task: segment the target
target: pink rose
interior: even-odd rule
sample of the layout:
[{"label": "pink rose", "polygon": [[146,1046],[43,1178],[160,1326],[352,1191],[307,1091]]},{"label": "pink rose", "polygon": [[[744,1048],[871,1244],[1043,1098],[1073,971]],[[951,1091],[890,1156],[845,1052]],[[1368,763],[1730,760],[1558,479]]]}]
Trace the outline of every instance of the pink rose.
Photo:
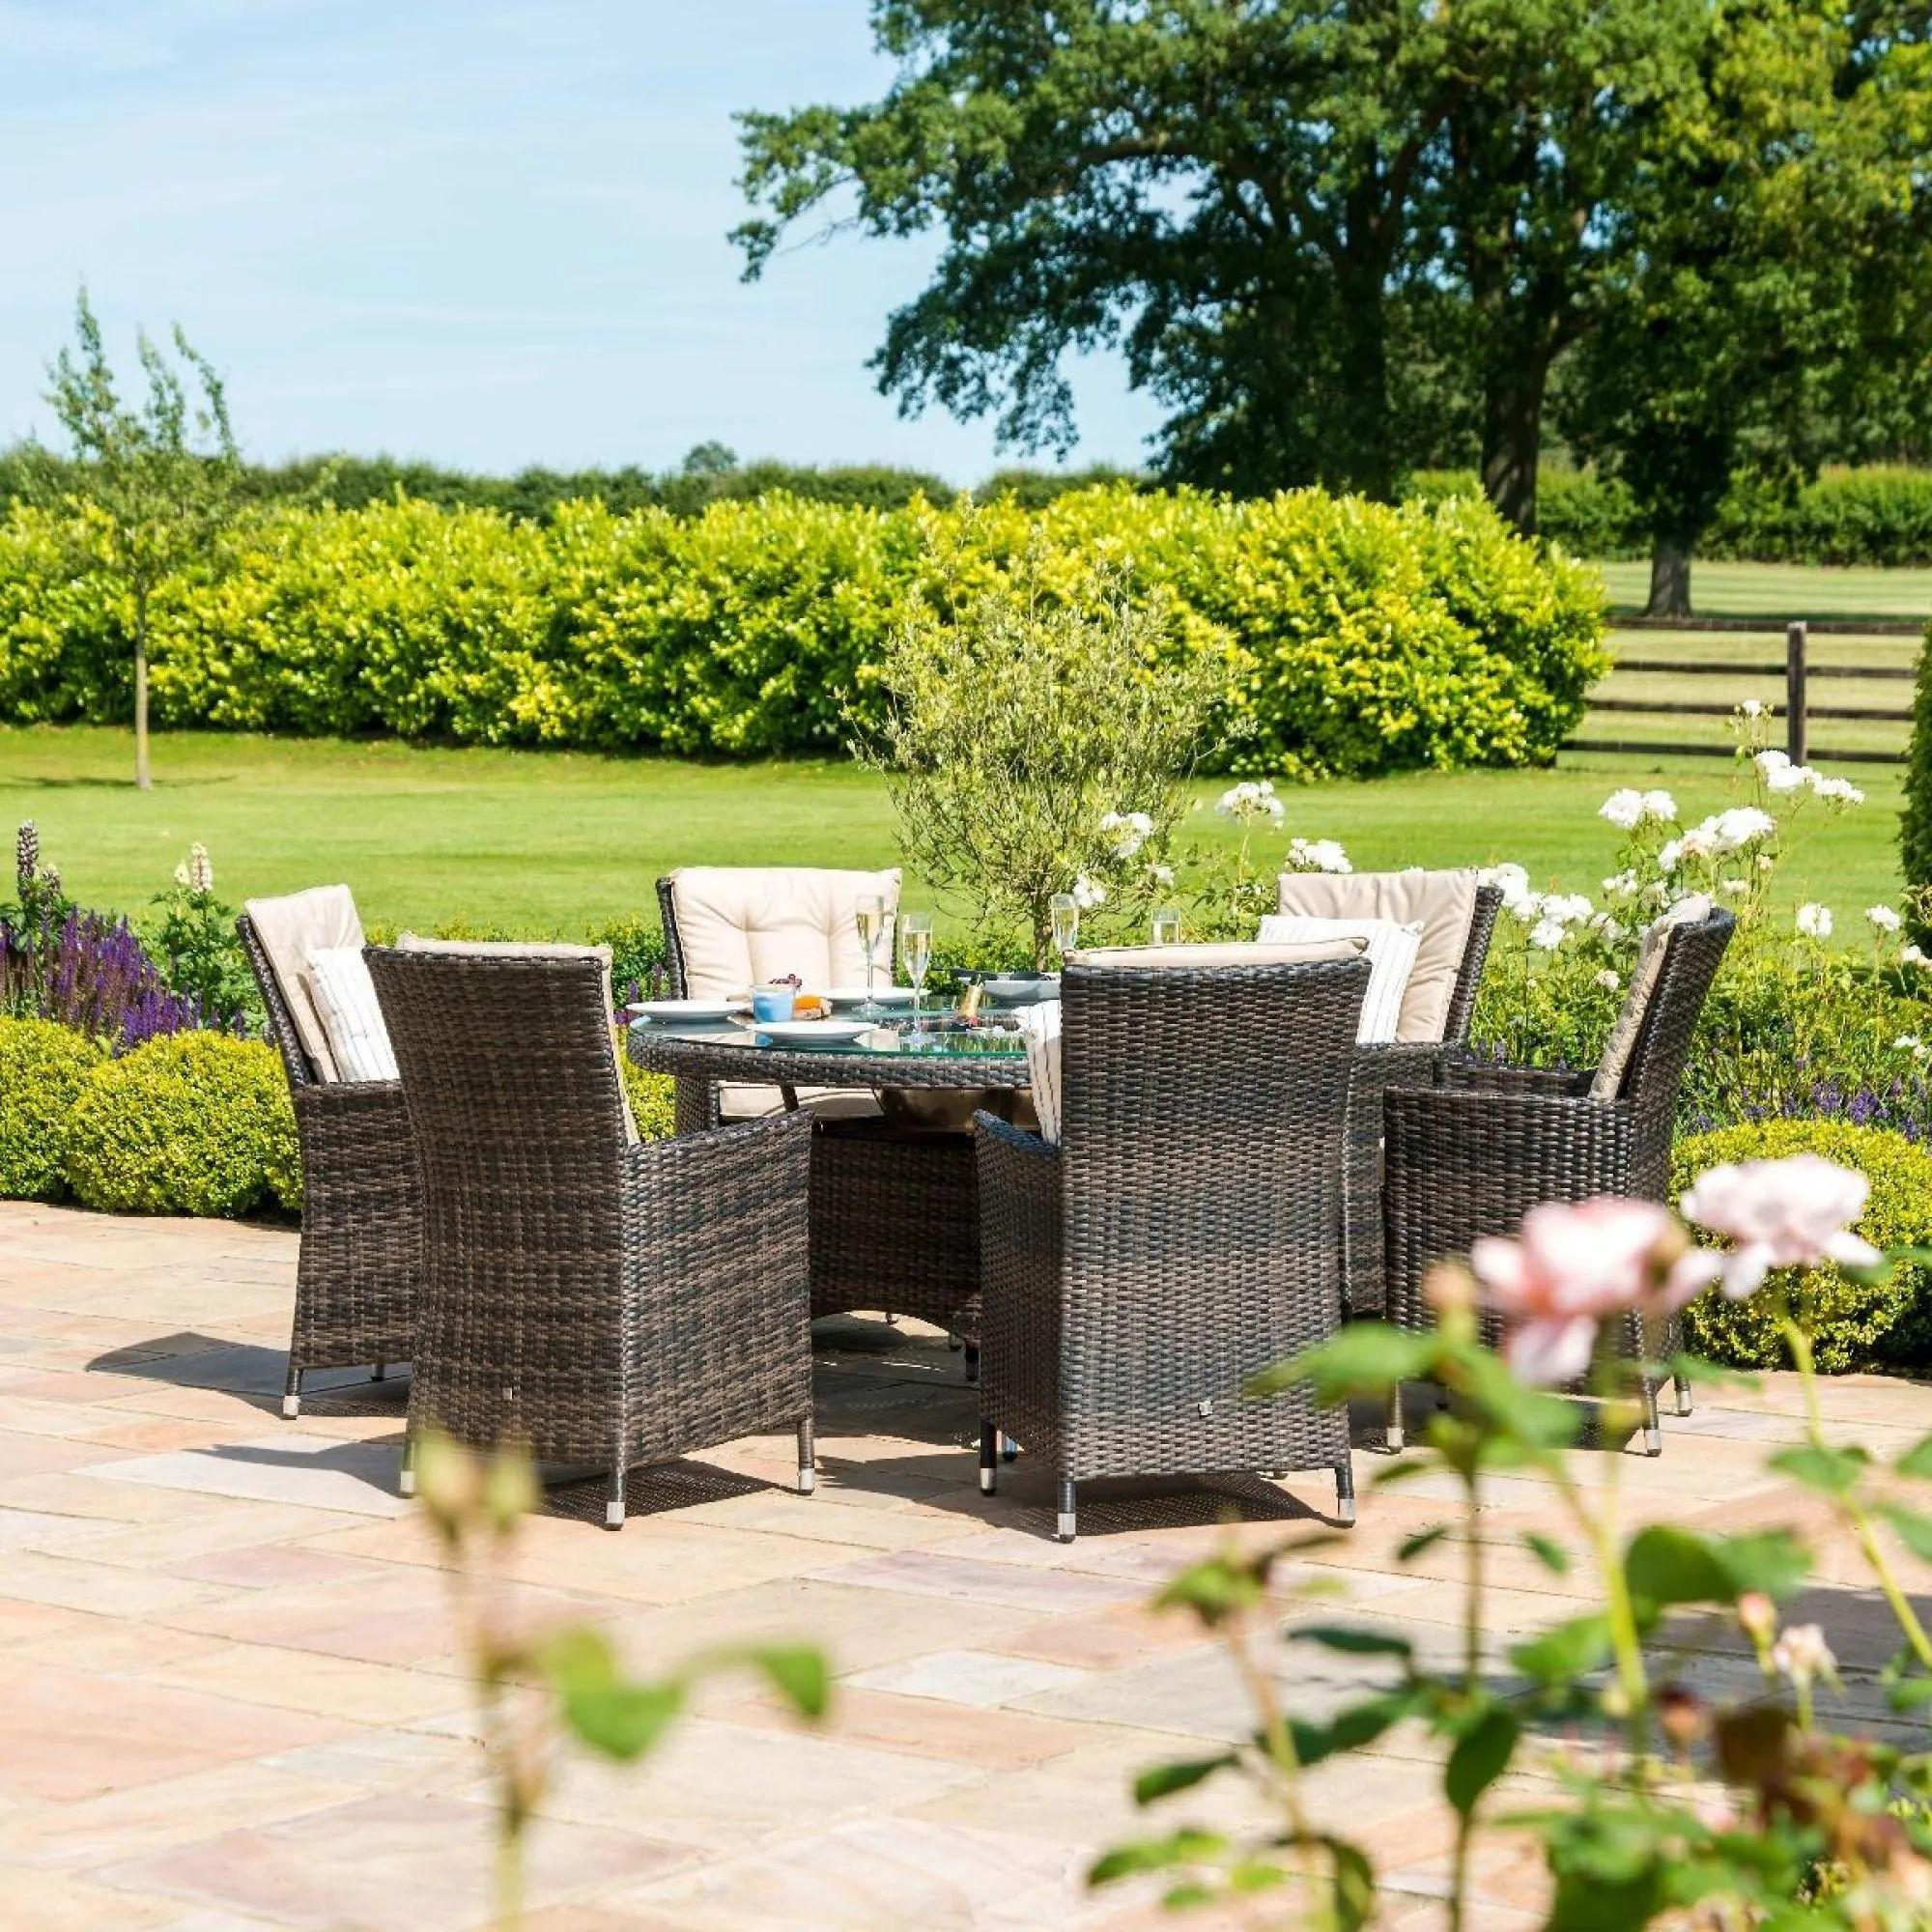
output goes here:
[{"label": "pink rose", "polygon": [[1769,1269],[1833,1262],[1856,1267],[1872,1265],[1882,1259],[1875,1247],[1850,1232],[1863,1209],[1870,1186],[1864,1176],[1813,1153],[1719,1166],[1700,1175],[1681,1202],[1684,1214],[1702,1228],[1729,1237],[1735,1246],[1721,1261],[1724,1293],[1739,1300],[1757,1291]]},{"label": "pink rose", "polygon": [[1505,1352],[1512,1370],[1528,1382],[1554,1384],[1576,1380],[1588,1370],[1600,1322],[1634,1311],[1656,1319],[1674,1313],[1717,1276],[1718,1258],[1689,1247],[1680,1226],[1667,1209],[1654,1203],[1605,1195],[1577,1204],[1545,1204],[1525,1214],[1518,1240],[1485,1236],[1473,1243],[1470,1260],[1488,1308],[1504,1318],[1509,1329]]}]

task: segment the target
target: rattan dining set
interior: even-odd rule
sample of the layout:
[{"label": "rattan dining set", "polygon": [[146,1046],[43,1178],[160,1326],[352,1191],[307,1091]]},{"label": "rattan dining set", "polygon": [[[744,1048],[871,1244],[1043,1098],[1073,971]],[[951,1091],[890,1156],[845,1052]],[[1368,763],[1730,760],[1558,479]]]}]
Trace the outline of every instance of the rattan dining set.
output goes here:
[{"label": "rattan dining set", "polygon": [[[330,945],[362,941],[346,888],[250,904],[240,929],[292,1091],[304,1177],[303,1219],[284,1414],[297,1415],[313,1370],[412,1365],[401,1487],[410,1492],[412,1445],[433,1428],[480,1446],[516,1441],[548,1472],[602,1473],[610,1527],[624,1523],[626,1471],[755,1434],[796,1431],[800,1491],[813,1488],[811,1321],[853,1310],[917,1318],[948,1330],[980,1390],[981,1489],[1015,1449],[1052,1473],[1057,1534],[1071,1539],[1084,1482],[1332,1470],[1340,1520],[1355,1517],[1349,1417],[1299,1387],[1261,1400],[1243,1393],[1257,1373],[1365,1315],[1414,1327],[1430,1322],[1426,1271],[1542,1201],[1616,1193],[1663,1198],[1680,1073],[1733,922],[1709,906],[1663,928],[1604,1067],[1577,1074],[1501,1067],[1470,1049],[1469,1028],[1501,895],[1464,881],[1433,1037],[1357,1043],[1371,964],[1352,953],[1285,959],[1262,947],[1072,952],[1058,979],[1059,1131],[1041,1132],[1027,1102],[1030,1062],[995,1022],[979,1034],[891,1026],[836,1046],[779,1040],[737,1022],[613,1024],[609,957],[595,949],[408,940],[361,949],[396,1077],[345,1078],[307,1002],[300,943],[326,924]],[[854,885],[897,875],[705,869],[661,885],[668,997],[772,971],[802,947],[809,979],[847,961]],[[675,1133],[641,1139],[627,1097],[619,1053],[675,1082]],[[1633,1332],[1629,1347],[1657,1453],[1656,1391],[1639,1365],[1657,1342]]]}]

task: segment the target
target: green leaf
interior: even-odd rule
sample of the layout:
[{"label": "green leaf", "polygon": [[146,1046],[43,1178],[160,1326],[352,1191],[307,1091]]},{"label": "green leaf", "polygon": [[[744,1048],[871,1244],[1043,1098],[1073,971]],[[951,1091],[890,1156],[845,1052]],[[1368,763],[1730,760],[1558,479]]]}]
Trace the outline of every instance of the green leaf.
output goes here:
[{"label": "green leaf", "polygon": [[1423,1695],[1419,1688],[1406,1686],[1399,1690],[1348,1707],[1324,1724],[1291,1719],[1288,1727],[1297,1762],[1305,1768],[1331,1757],[1366,1747],[1417,1708]]},{"label": "green leaf", "polygon": [[1490,1705],[1457,1742],[1444,1768],[1444,1793],[1452,1806],[1464,1817],[1473,1811],[1483,1795],[1508,1768],[1520,1734],[1517,1719],[1501,1705]]},{"label": "green leaf", "polygon": [[683,1708],[687,1691],[683,1683],[673,1680],[655,1684],[617,1682],[599,1689],[582,1689],[563,1696],[561,1709],[568,1727],[588,1747],[619,1761],[633,1761],[652,1748]]},{"label": "green leaf", "polygon": [[1904,1454],[1894,1464],[1897,1473],[1908,1478],[1918,1480],[1932,1480],[1932,1435],[1928,1435]]},{"label": "green leaf", "polygon": [[1900,1540],[1914,1555],[1923,1560],[1932,1560],[1932,1519],[1898,1504],[1881,1504],[1875,1512],[1889,1523]]},{"label": "green leaf", "polygon": [[1088,1870],[1088,1886],[1096,1887],[1126,1877],[1183,1865],[1218,1861],[1228,1851],[1228,1841],[1223,1835],[1193,1829],[1184,1829],[1160,1837],[1140,1840],[1107,1850]]},{"label": "green leaf", "polygon": [[1812,1569],[1813,1553],[1801,1540],[1784,1530],[1743,1533],[1714,1541],[1712,1551],[1730,1578],[1734,1598],[1755,1590],[1780,1601],[1799,1589]]},{"label": "green leaf", "polygon": [[1249,1396],[1262,1397],[1304,1384],[1312,1385],[1320,1402],[1338,1402],[1352,1396],[1384,1394],[1400,1380],[1423,1379],[1436,1353],[1433,1338],[1375,1322],[1354,1322],[1314,1348],[1260,1373],[1246,1384]]},{"label": "green leaf", "polygon": [[1566,1575],[1571,1566],[1571,1558],[1563,1547],[1545,1534],[1535,1531],[1525,1531],[1522,1536],[1523,1543],[1552,1574]]},{"label": "green leaf", "polygon": [[1920,1710],[1932,1702],[1932,1677],[1914,1677],[1892,1685],[1887,1693],[1892,1710],[1902,1714]]},{"label": "green leaf", "polygon": [[1607,1616],[1592,1612],[1567,1621],[1510,1650],[1511,1662],[1520,1671],[1545,1685],[1563,1685],[1599,1667],[1611,1654],[1611,1640]]},{"label": "green leaf", "polygon": [[1258,1606],[1264,1598],[1264,1577],[1253,1563],[1233,1561],[1221,1556],[1210,1556],[1179,1572],[1154,1597],[1155,1608],[1184,1607],[1192,1610],[1210,1629]]},{"label": "green leaf", "polygon": [[1710,1541],[1695,1532],[1662,1524],[1646,1527],[1632,1540],[1624,1558],[1626,1582],[1642,1623],[1653,1623],[1662,1609],[1674,1604],[1732,1602],[1736,1593],[1732,1578],[1719,1559]]},{"label": "green leaf", "polygon": [[1291,1626],[1282,1633],[1286,1640],[1311,1642],[1331,1650],[1347,1654],[1392,1656],[1407,1659],[1413,1655],[1413,1641],[1394,1633],[1367,1628],[1319,1624]]},{"label": "green leaf", "polygon": [[1452,1527],[1447,1523],[1440,1523],[1413,1533],[1405,1539],[1398,1548],[1398,1561],[1406,1563],[1424,1553],[1446,1536]]},{"label": "green leaf", "polygon": [[1517,1382],[1499,1358],[1486,1351],[1472,1350],[1461,1362],[1471,1405],[1494,1427],[1536,1448],[1561,1448],[1575,1439],[1583,1425],[1578,1404]]},{"label": "green leaf", "polygon": [[1133,1782],[1133,1796],[1137,1804],[1146,1805],[1171,1795],[1193,1787],[1223,1769],[1232,1768],[1239,1762],[1236,1753],[1225,1752],[1212,1757],[1187,1761],[1177,1761],[1151,1767],[1140,1773]]},{"label": "green leaf", "polygon": [[824,1655],[810,1646],[762,1646],[748,1652],[748,1661],[757,1667],[786,1701],[802,1716],[813,1719],[824,1716],[829,1700],[830,1677]]},{"label": "green leaf", "polygon": [[1870,1460],[1862,1449],[1833,1449],[1805,1444],[1783,1448],[1767,1459],[1769,1465],[1807,1488],[1830,1496],[1844,1496],[1859,1483]]},{"label": "green leaf", "polygon": [[1281,1866],[1262,1860],[1246,1859],[1232,1866],[1227,1875],[1229,1889],[1239,1894],[1252,1894],[1276,1889],[1287,1882],[1288,1874]]},{"label": "green leaf", "polygon": [[1331,1906],[1337,1932],[1358,1932],[1369,1924],[1377,1903],[1377,1889],[1374,1869],[1365,1854],[1356,1845],[1332,1837],[1327,1841],[1333,1861]]}]

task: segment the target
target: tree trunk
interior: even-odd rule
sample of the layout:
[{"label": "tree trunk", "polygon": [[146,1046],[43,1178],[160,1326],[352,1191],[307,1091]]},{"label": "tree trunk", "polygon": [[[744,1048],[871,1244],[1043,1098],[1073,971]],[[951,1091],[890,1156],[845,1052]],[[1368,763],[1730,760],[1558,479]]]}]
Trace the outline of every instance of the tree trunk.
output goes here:
[{"label": "tree trunk", "polygon": [[1692,551],[1688,543],[1660,536],[1653,541],[1649,596],[1645,611],[1647,616],[1689,616],[1692,614],[1691,594]]},{"label": "tree trunk", "polygon": [[136,642],[134,664],[135,782],[138,790],[146,791],[152,788],[149,748],[149,693],[148,661],[144,638]]},{"label": "tree trunk", "polygon": [[1481,482],[1488,500],[1521,535],[1534,535],[1537,526],[1537,490],[1542,412],[1547,384],[1548,356],[1533,355],[1491,375],[1485,398]]}]

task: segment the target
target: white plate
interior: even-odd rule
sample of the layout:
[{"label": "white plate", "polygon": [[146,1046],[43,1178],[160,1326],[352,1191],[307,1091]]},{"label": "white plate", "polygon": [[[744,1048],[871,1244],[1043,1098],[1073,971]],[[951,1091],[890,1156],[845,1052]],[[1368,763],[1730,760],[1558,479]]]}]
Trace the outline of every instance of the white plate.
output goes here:
[{"label": "white plate", "polygon": [[915,988],[883,985],[870,992],[863,985],[830,988],[820,995],[838,1007],[863,1003],[868,996],[881,1005],[895,1005],[909,1004],[915,997]]},{"label": "white plate", "polygon": [[850,1040],[873,1030],[870,1023],[834,1020],[794,1020],[779,1022],[750,1022],[751,1031],[777,1040]]},{"label": "white plate", "polygon": [[696,999],[671,999],[628,1004],[624,1009],[629,1013],[656,1021],[682,1021],[729,1018],[736,1009],[732,1002]]}]

